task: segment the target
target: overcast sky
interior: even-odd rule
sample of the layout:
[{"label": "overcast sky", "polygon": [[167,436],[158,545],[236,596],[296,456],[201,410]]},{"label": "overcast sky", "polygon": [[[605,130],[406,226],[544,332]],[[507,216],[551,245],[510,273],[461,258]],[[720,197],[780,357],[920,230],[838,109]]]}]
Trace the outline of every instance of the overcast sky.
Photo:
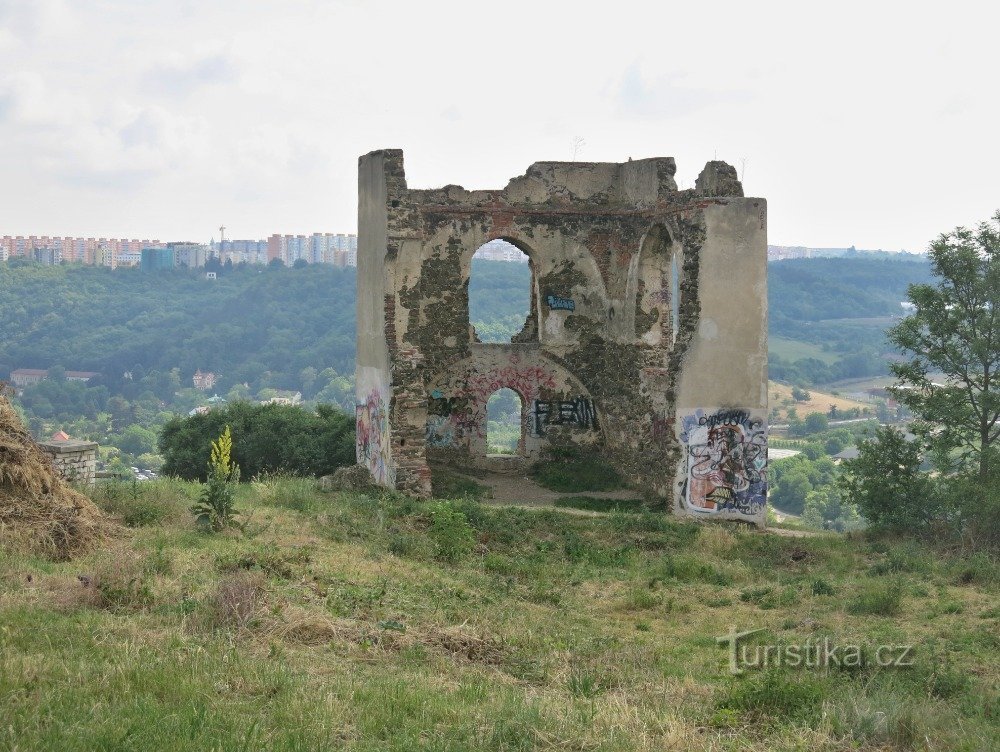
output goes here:
[{"label": "overcast sky", "polygon": [[376,148],[403,147],[409,186],[502,187],[534,161],[572,159],[575,139],[584,139],[576,158],[593,162],[674,155],[681,187],[689,187],[707,159],[722,158],[741,170],[747,195],[768,198],[772,244],[922,250],[937,233],[987,218],[1000,207],[1000,106],[996,36],[1000,14],[985,3],[940,2],[931,13],[912,3],[790,3],[550,2],[247,0],[0,0],[0,233],[209,240],[225,222],[228,237],[264,237],[270,233],[355,232],[357,156]]}]

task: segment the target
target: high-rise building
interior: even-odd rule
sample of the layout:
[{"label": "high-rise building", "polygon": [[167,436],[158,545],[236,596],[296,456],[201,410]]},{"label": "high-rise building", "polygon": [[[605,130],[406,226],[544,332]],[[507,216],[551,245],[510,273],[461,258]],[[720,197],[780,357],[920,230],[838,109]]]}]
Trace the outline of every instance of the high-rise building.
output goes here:
[{"label": "high-rise building", "polygon": [[141,271],[145,273],[173,269],[175,265],[174,249],[168,247],[166,248],[143,248],[140,253],[141,255]]}]

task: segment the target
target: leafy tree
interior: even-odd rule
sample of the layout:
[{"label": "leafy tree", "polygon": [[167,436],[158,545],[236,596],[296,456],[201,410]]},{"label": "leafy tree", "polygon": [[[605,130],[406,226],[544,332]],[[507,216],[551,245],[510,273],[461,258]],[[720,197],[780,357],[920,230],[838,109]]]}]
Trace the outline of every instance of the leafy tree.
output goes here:
[{"label": "leafy tree", "polygon": [[813,487],[806,473],[799,469],[788,474],[779,481],[771,494],[771,501],[773,505],[789,513],[798,514],[802,512],[805,504],[806,497]]},{"label": "leafy tree", "polygon": [[[983,482],[995,471],[1000,471],[997,442],[1000,437],[1000,211],[989,221],[981,223],[975,231],[960,227],[939,237],[931,246],[930,255],[936,284],[911,285],[908,295],[916,310],[889,331],[888,338],[910,358],[905,362],[890,365],[900,383],[894,391],[896,398],[921,418],[915,429],[932,445],[956,453],[957,467],[974,467]],[[934,383],[934,372],[945,373],[945,384]]]},{"label": "leafy tree", "polygon": [[806,390],[798,386],[793,386],[791,393],[794,400],[799,401],[807,401],[811,399],[811,394]]},{"label": "leafy tree", "polygon": [[833,486],[826,486],[821,488],[815,489],[807,494],[802,517],[805,524],[817,529],[832,530],[839,532],[844,532],[861,528],[863,523],[855,506],[844,501],[838,489]]},{"label": "leafy tree", "polygon": [[828,420],[825,414],[816,412],[808,413],[804,421],[805,430],[810,434],[819,433],[828,429]]},{"label": "leafy tree", "polygon": [[891,426],[878,427],[874,438],[860,442],[858,458],[844,462],[845,473],[840,478],[841,489],[848,499],[873,526],[913,530],[925,528],[940,516],[938,495],[929,475],[920,471],[922,449],[917,441],[908,441],[903,433]]}]

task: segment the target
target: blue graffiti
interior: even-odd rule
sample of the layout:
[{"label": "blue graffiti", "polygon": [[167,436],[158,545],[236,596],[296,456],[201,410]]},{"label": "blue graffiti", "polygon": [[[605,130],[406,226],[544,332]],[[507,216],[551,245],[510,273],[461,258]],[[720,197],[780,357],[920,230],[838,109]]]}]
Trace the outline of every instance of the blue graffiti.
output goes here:
[{"label": "blue graffiti", "polygon": [[562,310],[575,311],[575,302],[571,299],[558,297],[550,295],[546,297],[546,301],[551,310]]}]

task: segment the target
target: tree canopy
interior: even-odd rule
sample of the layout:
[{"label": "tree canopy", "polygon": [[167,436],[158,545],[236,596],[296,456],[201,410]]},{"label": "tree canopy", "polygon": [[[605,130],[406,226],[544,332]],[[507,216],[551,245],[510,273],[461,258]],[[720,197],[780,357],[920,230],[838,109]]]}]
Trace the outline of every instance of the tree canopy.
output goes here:
[{"label": "tree canopy", "polygon": [[[911,285],[908,297],[916,310],[889,331],[889,338],[908,359],[890,366],[899,381],[893,393],[921,419],[915,429],[936,451],[938,459],[952,457],[958,466],[974,465],[981,479],[986,479],[992,471],[1000,470],[996,458],[1000,427],[1000,249],[1000,211],[991,221],[981,223],[975,231],[961,227],[940,236],[930,248],[935,283]],[[935,374],[945,374],[943,383],[934,382]]]}]

